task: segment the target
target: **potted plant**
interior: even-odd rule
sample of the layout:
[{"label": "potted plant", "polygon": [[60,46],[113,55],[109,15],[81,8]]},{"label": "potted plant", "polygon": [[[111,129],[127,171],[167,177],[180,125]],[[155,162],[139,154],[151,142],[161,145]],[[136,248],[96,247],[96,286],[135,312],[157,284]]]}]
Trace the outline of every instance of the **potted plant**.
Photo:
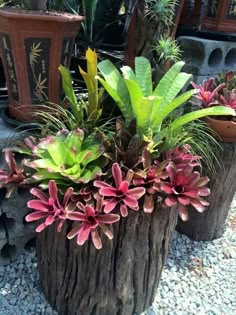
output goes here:
[{"label": "potted plant", "polygon": [[[82,23],[81,28],[76,39],[75,52],[74,56],[72,56],[71,69],[74,74],[73,77],[80,86],[84,85],[83,79],[80,73],[79,67],[86,69],[86,62],[85,53],[88,47],[95,48],[98,52],[98,57],[100,60],[109,58],[114,62],[121,60],[123,55],[124,47],[123,29],[124,25],[123,18],[124,20],[124,13],[120,14],[123,0],[116,1],[106,0],[81,0],[79,3],[79,8],[78,12],[86,17]],[[121,51],[120,55],[117,51]]]},{"label": "potted plant", "polygon": [[[236,79],[236,73],[230,72],[220,76],[219,80],[212,78],[208,80],[204,80],[203,84],[197,86],[193,81],[192,83],[193,87],[199,90],[198,94],[195,97],[196,101],[194,103],[203,108],[207,108],[218,105],[222,105],[232,109],[236,111],[236,91],[235,87]],[[216,132],[218,136],[218,141],[236,143],[236,119],[232,116],[219,116],[216,118],[209,116],[204,118],[204,121]]]},{"label": "potted plant", "polygon": [[52,8],[59,10],[63,8],[62,1],[49,1],[54,7],[46,7],[46,1],[42,0],[40,1],[18,1],[19,6],[15,7],[4,7],[0,9],[0,46],[8,89],[9,106],[8,111],[10,116],[19,120],[26,122],[32,121],[32,114],[40,103],[50,102],[59,103],[61,98],[60,78],[58,74],[58,67],[61,63],[69,67],[75,37],[83,18],[77,15],[61,12],[51,11]]},{"label": "potted plant", "polygon": [[[150,61],[143,57],[136,57],[134,72],[128,65],[121,68],[122,75],[110,61],[106,60],[98,63],[99,75],[90,75],[91,82],[99,81],[110,95],[119,109],[120,113],[104,111],[105,105],[94,101],[95,107],[77,100],[74,93],[69,70],[60,65],[64,91],[72,107],[72,112],[64,109],[62,115],[58,118],[47,113],[41,113],[46,120],[46,135],[28,136],[22,144],[12,150],[29,155],[23,162],[23,168],[17,168],[13,156],[8,153],[7,158],[10,171],[0,172],[1,185],[10,188],[23,184],[33,185],[31,192],[34,197],[27,205],[34,211],[26,217],[27,222],[41,220],[36,230],[39,234],[37,243],[38,263],[43,290],[51,305],[62,314],[72,315],[79,314],[122,314],[127,315],[144,311],[153,301],[170,240],[176,224],[177,211],[184,221],[188,216],[187,206],[191,205],[202,213],[208,204],[203,197],[210,193],[206,186],[209,178],[200,176],[199,169],[200,157],[191,150],[190,144],[194,147],[196,140],[192,133],[192,121],[205,115],[234,114],[232,109],[220,106],[204,109],[178,117],[174,117],[174,110],[196,93],[196,89],[178,95],[191,76],[181,72],[184,62],[178,62],[166,73],[157,86],[153,86]],[[93,84],[94,95],[98,96],[98,84]]]}]

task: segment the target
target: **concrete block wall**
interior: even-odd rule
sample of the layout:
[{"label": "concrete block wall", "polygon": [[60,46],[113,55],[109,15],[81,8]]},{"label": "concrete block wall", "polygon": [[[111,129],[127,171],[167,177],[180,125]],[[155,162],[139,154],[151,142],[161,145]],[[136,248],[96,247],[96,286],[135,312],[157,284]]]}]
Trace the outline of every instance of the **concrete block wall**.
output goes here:
[{"label": "concrete block wall", "polygon": [[[0,265],[4,265],[9,263],[12,261],[27,248],[34,244],[36,235],[35,230],[35,223],[26,223],[25,216],[31,211],[27,207],[27,201],[33,198],[32,197],[28,190],[22,188],[15,191],[9,199],[5,198],[6,191],[4,188],[0,190]],[[15,140],[19,138],[19,132],[8,126],[0,119],[0,162],[0,168],[6,168],[6,164],[3,153],[1,151],[4,148],[13,144]]]},{"label": "concrete block wall", "polygon": [[181,36],[177,38],[179,44],[182,51],[182,57],[186,64],[184,70],[196,76],[213,76],[223,72],[232,71],[236,71],[236,42],[221,41],[198,38],[198,37]]},{"label": "concrete block wall", "polygon": [[[196,37],[186,36],[182,36],[177,38],[178,43],[182,52],[182,58],[185,62],[185,66],[183,67],[183,71],[192,74],[191,80],[197,84],[201,84],[206,79],[212,78],[216,78],[220,74],[229,71],[236,71],[236,42],[222,41],[206,39]],[[196,106],[195,106],[189,102],[184,106],[184,112],[196,110]],[[188,83],[183,90],[185,91],[193,87]]]}]

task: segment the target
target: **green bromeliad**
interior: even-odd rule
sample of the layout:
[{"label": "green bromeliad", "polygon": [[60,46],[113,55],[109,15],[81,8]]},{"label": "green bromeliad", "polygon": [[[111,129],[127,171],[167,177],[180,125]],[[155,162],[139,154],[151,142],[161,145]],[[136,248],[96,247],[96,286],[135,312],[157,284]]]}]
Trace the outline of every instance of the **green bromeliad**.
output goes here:
[{"label": "green bromeliad", "polygon": [[32,177],[36,180],[41,182],[40,187],[47,187],[49,181],[52,179],[56,180],[59,186],[73,186],[73,183],[87,183],[92,180],[98,175],[102,173],[102,168],[104,165],[104,159],[102,156],[104,148],[95,137],[89,137],[85,138],[84,131],[80,129],[75,130],[70,132],[63,130],[58,133],[54,136],[48,136],[40,141],[32,150],[34,159],[29,160],[25,160],[25,165],[36,170]]},{"label": "green bromeliad", "polygon": [[221,106],[215,106],[211,108],[202,109],[183,115],[177,118],[173,117],[173,112],[181,105],[190,99],[198,90],[193,89],[181,94],[181,91],[191,78],[191,75],[180,71],[185,63],[178,62],[172,66],[170,70],[163,77],[156,87],[153,87],[151,66],[149,60],[144,57],[135,57],[135,71],[128,66],[123,66],[121,69],[122,75],[109,60],[102,61],[98,65],[101,75],[97,78],[117,104],[121,111],[127,125],[135,118],[137,126],[137,132],[141,138],[155,145],[163,143],[164,139],[178,130],[188,123],[199,118],[210,115],[235,115],[234,110]]}]

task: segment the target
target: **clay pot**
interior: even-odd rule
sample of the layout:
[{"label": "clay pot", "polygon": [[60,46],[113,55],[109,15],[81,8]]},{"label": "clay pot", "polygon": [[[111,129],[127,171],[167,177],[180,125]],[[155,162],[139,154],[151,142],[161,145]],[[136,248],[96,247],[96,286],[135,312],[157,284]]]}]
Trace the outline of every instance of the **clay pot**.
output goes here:
[{"label": "clay pot", "polygon": [[208,0],[207,8],[202,24],[201,29],[204,30],[214,31],[228,33],[236,33],[236,2],[233,0],[226,0],[222,1],[212,0]]},{"label": "clay pot", "polygon": [[215,132],[218,134],[217,140],[228,143],[235,143],[236,141],[236,122],[232,121],[215,119],[211,117],[207,116],[209,117],[204,117],[202,120],[207,123],[210,128]]},{"label": "clay pot", "polygon": [[75,38],[77,32],[84,17],[65,13],[34,11],[29,11],[12,8],[5,8],[0,11],[0,46],[5,74],[8,88],[9,102],[9,115],[14,118],[26,122],[32,121],[32,116],[38,104],[44,104],[49,102],[58,104],[62,97],[60,77],[58,69],[59,65],[69,66]]}]

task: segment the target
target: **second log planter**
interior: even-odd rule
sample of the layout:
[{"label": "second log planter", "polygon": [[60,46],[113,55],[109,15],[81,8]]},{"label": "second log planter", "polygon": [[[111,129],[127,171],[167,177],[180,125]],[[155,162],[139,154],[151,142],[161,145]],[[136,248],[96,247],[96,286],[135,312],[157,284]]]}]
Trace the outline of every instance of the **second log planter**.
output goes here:
[{"label": "second log planter", "polygon": [[177,210],[156,207],[152,214],[147,214],[142,211],[136,212],[130,212],[128,217],[122,219],[113,226],[114,239],[109,241],[106,237],[102,238],[103,245],[102,249],[97,250],[90,241],[81,247],[77,245],[75,240],[68,240],[66,236],[70,227],[67,222],[64,226],[61,233],[57,233],[55,224],[49,227],[39,234],[37,241],[38,263],[42,287],[46,297],[53,308],[57,310],[60,315],[111,315],[115,314],[124,315],[140,314],[153,303],[161,273],[168,250],[169,244],[177,222]]},{"label": "second log planter", "polygon": [[225,222],[236,191],[236,144],[222,143],[222,150],[220,156],[220,165],[216,167],[216,175],[214,176],[209,174],[210,180],[209,186],[211,190],[211,193],[208,199],[210,206],[206,209],[204,213],[198,213],[194,208],[189,213],[189,221],[184,222],[179,219],[177,226],[177,231],[188,236],[193,240],[198,241],[209,241],[221,237],[225,229]]}]

